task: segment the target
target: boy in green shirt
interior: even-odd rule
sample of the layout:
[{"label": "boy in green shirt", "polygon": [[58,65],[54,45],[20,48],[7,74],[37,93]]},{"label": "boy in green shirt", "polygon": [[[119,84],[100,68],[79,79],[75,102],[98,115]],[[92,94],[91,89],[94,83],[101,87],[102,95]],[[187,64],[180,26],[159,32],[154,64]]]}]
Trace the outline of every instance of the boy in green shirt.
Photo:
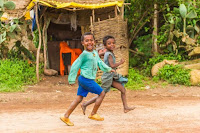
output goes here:
[{"label": "boy in green shirt", "polygon": [[103,98],[104,100],[105,93],[101,87],[94,81],[96,77],[97,67],[98,66],[102,71],[109,72],[116,72],[112,68],[107,66],[100,58],[98,54],[94,49],[93,51],[94,45],[94,37],[92,33],[86,32],[81,38],[82,45],[84,45],[85,49],[72,65],[68,79],[69,84],[71,85],[75,83],[75,81],[77,74],[78,70],[81,69],[81,73],[78,79],[79,89],[78,87],[77,95],[76,99],[72,102],[67,111],[63,117],[60,117],[61,120],[69,126],[73,126],[74,125],[69,119],[70,115],[77,106],[83,99],[83,97],[86,97],[89,92],[93,93],[98,94],[94,107],[89,117],[88,118],[99,121],[103,121],[105,119],[97,114],[97,111],[102,102]]}]

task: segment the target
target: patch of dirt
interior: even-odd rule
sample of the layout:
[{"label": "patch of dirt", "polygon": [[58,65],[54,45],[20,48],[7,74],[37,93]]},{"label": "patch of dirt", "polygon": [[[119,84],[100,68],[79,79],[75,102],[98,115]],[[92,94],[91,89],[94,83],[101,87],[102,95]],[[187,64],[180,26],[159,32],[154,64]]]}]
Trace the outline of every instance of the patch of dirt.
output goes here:
[{"label": "patch of dirt", "polygon": [[[78,85],[76,84],[73,88],[67,85],[67,76],[63,77],[59,76],[57,77],[44,77],[41,82],[33,86],[27,86],[25,92],[9,93],[0,93],[0,132],[15,132],[19,133],[28,132],[38,132],[42,133],[51,132],[88,132],[86,133],[94,132],[98,133],[107,132],[132,132],[136,133],[153,132],[170,132],[178,133],[176,132],[186,133],[191,132],[196,133],[200,131],[200,87],[195,86],[191,87],[167,85],[163,87],[158,85],[154,89],[140,90],[135,91],[131,90],[127,90],[127,100],[129,106],[135,106],[136,109],[127,113],[123,113],[123,108],[121,100],[121,96],[119,91],[110,91],[106,96],[98,112],[102,116],[106,119],[103,121],[95,121],[88,119],[89,114],[92,109],[93,105],[89,106],[86,111],[86,115],[83,115],[80,104],[75,110],[70,117],[72,122],[74,122],[75,126],[71,127],[65,125],[59,118],[62,114],[63,115],[70,104],[76,96]],[[96,95],[90,94],[83,100],[86,101]]]}]

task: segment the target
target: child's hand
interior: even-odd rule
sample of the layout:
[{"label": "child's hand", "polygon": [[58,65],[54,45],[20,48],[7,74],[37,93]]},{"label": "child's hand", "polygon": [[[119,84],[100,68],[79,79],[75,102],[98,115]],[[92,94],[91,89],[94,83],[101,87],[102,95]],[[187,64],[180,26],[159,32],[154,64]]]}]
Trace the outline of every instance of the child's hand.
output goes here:
[{"label": "child's hand", "polygon": [[120,62],[122,64],[126,61],[123,59],[121,59]]},{"label": "child's hand", "polygon": [[114,72],[115,73],[116,72],[113,68],[110,72]]}]

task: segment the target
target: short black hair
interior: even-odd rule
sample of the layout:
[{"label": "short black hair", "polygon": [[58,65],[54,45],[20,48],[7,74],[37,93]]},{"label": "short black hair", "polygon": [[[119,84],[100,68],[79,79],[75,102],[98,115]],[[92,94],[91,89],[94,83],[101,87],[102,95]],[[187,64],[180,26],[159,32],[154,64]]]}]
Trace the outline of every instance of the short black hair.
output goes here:
[{"label": "short black hair", "polygon": [[94,35],[90,32],[85,32],[81,37],[81,42],[85,41],[84,40],[84,37],[87,35],[92,35],[94,39],[95,41],[95,39]]},{"label": "short black hair", "polygon": [[106,45],[106,43],[108,39],[114,39],[115,41],[115,38],[114,37],[110,35],[106,35],[103,39],[103,43],[105,47]]}]

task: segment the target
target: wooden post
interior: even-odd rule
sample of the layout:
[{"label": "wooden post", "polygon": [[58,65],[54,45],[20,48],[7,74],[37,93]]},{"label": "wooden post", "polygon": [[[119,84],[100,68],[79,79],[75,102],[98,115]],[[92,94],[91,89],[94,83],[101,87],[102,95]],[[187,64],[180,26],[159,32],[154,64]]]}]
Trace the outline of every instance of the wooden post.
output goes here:
[{"label": "wooden post", "polygon": [[121,8],[121,16],[123,20],[124,18],[124,3],[123,6]]},{"label": "wooden post", "polygon": [[44,69],[47,69],[47,51],[46,44],[47,46],[46,33],[47,21],[46,17],[48,16],[44,15],[44,21],[43,32],[42,37],[43,35],[43,42],[44,52],[43,50],[44,54]]},{"label": "wooden post", "polygon": [[115,7],[115,17],[117,17],[118,16],[117,5]]},{"label": "wooden post", "polygon": [[95,12],[93,8],[92,12],[93,22],[95,22]]},{"label": "wooden post", "polygon": [[91,15],[90,17],[90,23],[91,31],[93,34],[93,20]]},{"label": "wooden post", "polygon": [[152,43],[153,53],[159,52],[158,51],[157,42],[158,28],[158,16],[157,5],[155,2],[154,7],[154,19],[153,24],[154,22],[153,26],[154,25],[153,35],[152,40],[153,38],[153,45]]},{"label": "wooden post", "polygon": [[38,17],[38,4],[36,1],[36,4],[34,8],[35,8],[36,20],[36,22],[39,34],[39,45],[37,51],[36,64],[36,72],[37,80],[39,83],[39,58],[41,46],[41,40],[42,42],[41,38],[41,34],[39,22]]}]

